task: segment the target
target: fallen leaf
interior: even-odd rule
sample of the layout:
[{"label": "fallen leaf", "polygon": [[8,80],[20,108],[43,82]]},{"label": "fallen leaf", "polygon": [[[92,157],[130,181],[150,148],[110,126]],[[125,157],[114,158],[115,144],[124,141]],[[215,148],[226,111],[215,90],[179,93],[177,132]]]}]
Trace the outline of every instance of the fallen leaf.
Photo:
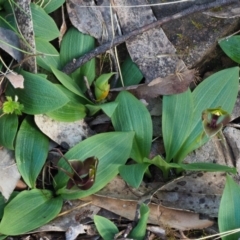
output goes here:
[{"label": "fallen leaf", "polygon": [[97,39],[101,43],[103,43],[112,40],[112,31],[111,18],[110,7],[109,9],[110,4],[109,0],[104,0],[101,5],[97,6],[94,1],[74,0],[67,0],[67,9],[71,23],[81,32],[92,36]]},{"label": "fallen leaf", "polygon": [[36,124],[41,131],[51,139],[60,145],[64,145],[63,146],[67,144],[70,148],[74,146],[78,143],[93,134],[92,133],[92,132],[85,122],[82,120],[77,121],[69,123],[65,122],[59,122],[52,119],[45,115],[36,115],[34,116],[35,122]]},{"label": "fallen leaf", "polygon": [[168,75],[167,77],[163,78],[158,77],[151,82],[147,84],[143,84],[126,87],[118,88],[111,89],[111,92],[119,92],[123,90],[126,90],[130,92],[138,98],[141,99],[149,98],[149,95],[151,98],[155,98],[161,95],[169,95],[174,94],[181,93],[187,90],[191,82],[195,81],[197,74],[196,69],[191,69],[193,70],[185,70],[185,71],[181,73],[181,80],[177,73],[175,74]]},{"label": "fallen leaf", "polygon": [[12,73],[8,73],[6,76],[14,88],[19,88],[23,89],[24,87],[24,80],[23,76],[14,72],[10,72]]},{"label": "fallen leaf", "polygon": [[0,165],[0,191],[6,200],[8,200],[11,194],[15,188],[21,176],[17,168],[14,157],[14,152],[10,150],[3,148],[1,149],[0,150],[0,160],[1,158]]},{"label": "fallen leaf", "polygon": [[0,40],[1,38],[0,44],[0,48],[1,48],[14,58],[16,60],[19,62],[23,59],[23,54],[17,49],[20,49],[20,44],[19,39],[17,35],[17,34],[10,30],[0,27]]},{"label": "fallen leaf", "polygon": [[[201,219],[199,214],[194,213],[189,211],[186,211],[164,207],[160,205],[153,204],[149,204],[150,213],[149,216],[148,223],[158,225],[165,227],[175,228],[180,230],[184,230],[201,229],[206,228],[212,225],[213,221],[206,219]],[[133,220],[135,216],[135,212],[137,207],[138,202],[133,200],[124,200],[105,197],[94,195],[81,199],[84,201],[91,201],[95,205],[113,212],[119,215],[128,219]]]}]

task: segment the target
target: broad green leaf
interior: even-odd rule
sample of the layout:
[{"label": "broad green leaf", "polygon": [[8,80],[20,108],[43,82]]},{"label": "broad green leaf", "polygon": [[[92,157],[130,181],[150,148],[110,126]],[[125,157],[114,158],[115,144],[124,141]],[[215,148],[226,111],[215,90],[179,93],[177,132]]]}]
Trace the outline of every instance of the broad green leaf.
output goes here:
[{"label": "broad green leaf", "polygon": [[[1,128],[0,135],[0,145],[12,150],[14,149],[14,140],[17,132],[18,124],[18,116],[15,114],[6,114],[0,117],[0,130]],[[1,116],[2,112],[0,109],[0,114]]]},{"label": "broad green leaf", "polygon": [[181,148],[178,152],[174,159],[176,161],[181,162],[187,154],[203,145],[209,139],[206,137],[202,138],[203,129],[202,122],[202,112],[206,109],[212,108],[216,108],[220,107],[230,114],[232,111],[237,98],[239,81],[239,67],[234,67],[232,68],[226,69],[218,72],[212,75],[199,84],[192,94],[194,102],[194,106],[192,122],[188,136],[185,141]]},{"label": "broad green leaf", "polygon": [[240,35],[235,35],[237,36],[230,36],[232,37],[222,39],[218,41],[219,44],[222,49],[226,54],[227,55],[234,61],[238,63],[240,63]]},{"label": "broad green leaf", "polygon": [[9,201],[7,203],[4,197],[3,197],[1,193],[0,194],[0,220],[1,220],[3,216],[4,210],[5,207],[8,203],[9,202],[15,197],[18,195],[18,192],[14,191],[16,192],[13,192],[8,200]]},{"label": "broad green leaf", "polygon": [[123,165],[119,167],[119,172],[121,176],[126,182],[132,186],[132,187],[137,188],[139,187],[143,179],[144,174],[147,170],[149,166],[149,164],[145,163],[135,163],[137,164],[127,165]]},{"label": "broad green leaf", "polygon": [[50,41],[58,37],[59,37],[60,33],[56,24],[52,18],[40,7],[37,5],[33,3],[31,3],[31,7],[33,24],[34,31],[35,37],[38,37],[45,40]]},{"label": "broad green leaf", "polygon": [[35,39],[35,40],[37,52],[41,55],[39,55],[36,57],[37,61],[37,64],[46,70],[51,72],[51,67],[59,68],[60,66],[60,59],[58,51],[54,48],[52,44],[51,44],[46,40],[38,38]]},{"label": "broad green leaf", "polygon": [[64,4],[65,2],[65,0],[45,0],[37,2],[41,4],[40,6],[45,10],[45,12],[49,14],[50,13],[54,11]]},{"label": "broad green leaf", "polygon": [[[59,171],[55,178],[55,189],[58,190],[56,194],[61,194],[64,199],[74,199],[87,196],[92,194],[98,191],[102,188],[114,178],[118,173],[118,168],[126,162],[129,157],[132,145],[134,134],[133,132],[111,132],[107,133],[104,133],[93,136],[81,142],[68,151],[64,156],[70,161],[75,159],[76,160],[82,161],[89,157],[94,156],[98,158],[99,160],[95,182],[93,186],[88,190],[83,191],[78,189],[74,191],[65,189],[67,183],[69,178],[63,171]],[[63,159],[59,162],[59,166],[64,169],[69,170],[69,165]]]},{"label": "broad green leaf", "polygon": [[166,161],[169,162],[173,159],[181,147],[188,136],[190,129],[192,121],[193,107],[193,102],[191,90],[187,90],[186,92],[179,94],[167,96],[163,96],[163,101],[162,124],[162,129],[163,133],[164,145],[166,153]]},{"label": "broad green leaf", "polygon": [[[142,73],[139,69],[137,65],[134,63],[130,57],[127,57],[127,58],[123,63],[121,66],[122,78],[123,78],[124,86],[128,86],[135,85],[139,84],[143,78],[143,74]],[[122,85],[119,79],[117,86],[117,87],[121,87]]]},{"label": "broad green leaf", "polygon": [[72,77],[70,77],[64,73],[53,67],[52,66],[52,71],[56,77],[67,89],[81,97],[86,100],[90,102],[84,95],[82,92],[82,91],[79,87],[71,78]]},{"label": "broad green leaf", "polygon": [[[60,53],[61,64],[63,68],[68,62],[74,61],[72,59],[76,59],[82,56],[95,48],[95,40],[92,36],[86,35],[77,30],[77,29],[73,27],[68,30],[68,31],[64,36],[61,44]],[[86,87],[83,77],[86,76],[90,86],[93,81],[95,77],[96,74],[95,59],[92,59],[79,68],[72,73],[71,76],[77,85],[81,88],[84,93],[86,89]]]},{"label": "broad green leaf", "polygon": [[183,164],[179,164],[180,167],[185,170],[190,171],[198,171],[215,172],[227,172],[231,173],[236,174],[237,172],[236,168],[226,166],[208,162],[195,162],[197,163]]},{"label": "broad green leaf", "polygon": [[118,104],[117,102],[108,102],[110,103],[105,103],[97,105],[93,105],[87,104],[86,106],[90,112],[89,115],[91,116],[95,114],[99,111],[102,110],[107,116],[111,118],[111,117],[115,110]]},{"label": "broad green leaf", "polygon": [[0,224],[0,233],[7,235],[14,235],[12,236],[23,234],[27,232],[35,229],[47,223],[55,218],[60,211],[62,206],[62,198],[53,198],[51,191],[45,190],[34,189],[29,191],[24,191],[20,193],[6,206],[4,210],[4,214],[2,220]]},{"label": "broad green leaf", "polygon": [[118,102],[118,105],[112,116],[112,122],[114,127],[116,131],[135,131],[135,138],[133,144],[131,155],[131,158],[140,163],[142,162],[144,157],[148,157],[150,152],[152,137],[152,122],[151,117],[146,107],[137,99],[131,94],[123,90],[116,99],[116,102]]},{"label": "broad green leaf", "polygon": [[23,104],[24,106],[23,112],[30,114],[39,114],[49,112],[61,107],[66,104],[69,100],[66,95],[61,92],[55,85],[44,78],[37,74],[33,74],[22,70],[20,73],[24,76],[24,89],[14,89],[15,95],[19,97],[19,102]]},{"label": "broad green leaf", "polygon": [[73,122],[82,119],[86,116],[86,109],[84,105],[82,104],[71,101],[66,104],[66,105],[51,112],[47,112],[46,115],[53,119],[57,121],[66,122]]},{"label": "broad green leaf", "polygon": [[55,84],[55,86],[65,94],[70,100],[71,101],[76,103],[80,103],[84,105],[89,103],[90,101],[87,99],[83,98],[69,90],[67,88],[60,84]]},{"label": "broad green leaf", "polygon": [[[231,177],[227,175],[226,185],[225,186],[221,200],[220,205],[218,217],[218,223],[221,234],[227,231],[238,229],[240,228],[240,207],[239,209],[240,203],[240,186],[236,183],[234,181]],[[221,238],[224,240],[240,239],[240,232],[224,237]]]},{"label": "broad green leaf", "polygon": [[129,237],[134,239],[137,240],[143,240],[145,239],[147,224],[149,213],[149,208],[146,204],[142,204],[140,208],[140,218],[138,222],[136,227],[131,231]]},{"label": "broad green leaf", "polygon": [[49,140],[36,126],[32,118],[29,116],[24,119],[21,125],[17,135],[16,141],[16,145],[15,154],[17,165],[20,173],[27,185],[31,188],[35,188],[37,178],[46,160],[48,153]]},{"label": "broad green leaf", "polygon": [[96,215],[94,215],[94,222],[98,232],[104,240],[110,240],[114,239],[114,237],[119,231],[115,224],[111,222],[111,221],[104,217]]},{"label": "broad green leaf", "polygon": [[1,235],[0,236],[0,240],[3,240],[7,238],[9,236]]}]

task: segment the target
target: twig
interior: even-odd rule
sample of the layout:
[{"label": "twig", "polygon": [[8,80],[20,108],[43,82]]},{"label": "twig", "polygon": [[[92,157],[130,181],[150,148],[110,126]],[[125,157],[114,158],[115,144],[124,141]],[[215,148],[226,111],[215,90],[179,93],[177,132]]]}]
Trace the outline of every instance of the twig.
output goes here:
[{"label": "twig", "polygon": [[111,41],[104,44],[98,47],[79,58],[76,61],[68,63],[62,70],[66,73],[69,74],[73,72],[82,65],[90,60],[95,57],[105,52],[109,49],[114,47],[128,40],[133,37],[151,29],[154,28],[158,27],[163,24],[173,20],[178,19],[197,12],[206,10],[212,8],[218,7],[229,4],[239,1],[240,0],[217,0],[214,2],[198,5],[194,5],[194,6],[182,11],[182,12],[166,17],[154,22],[137,29],[130,32],[122,36],[120,36],[116,38]]}]

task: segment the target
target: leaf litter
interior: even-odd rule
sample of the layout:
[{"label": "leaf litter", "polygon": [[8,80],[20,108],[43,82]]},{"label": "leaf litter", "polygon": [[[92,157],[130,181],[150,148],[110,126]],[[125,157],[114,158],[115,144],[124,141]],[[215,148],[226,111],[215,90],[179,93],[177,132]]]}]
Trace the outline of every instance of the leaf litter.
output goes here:
[{"label": "leaf litter", "polygon": [[[222,174],[202,173],[188,174],[165,185],[158,187],[159,191],[154,196],[155,201],[160,201],[161,205],[152,203],[149,204],[151,212],[149,222],[155,225],[168,226],[182,230],[200,229],[206,228],[214,223],[209,219],[200,219],[199,213],[204,214],[208,216],[215,217],[218,209],[219,201],[224,184],[224,179]],[[143,52],[149,56],[151,61],[146,61],[147,57],[143,58],[135,55],[139,51],[135,49],[145,42],[149,42],[149,38],[153,35],[159,39],[165,38],[161,36],[153,30],[150,35],[144,34],[140,39],[140,43],[133,41],[127,41],[128,49],[132,56],[143,72],[147,81],[153,80],[152,82],[144,84],[142,89],[141,85],[136,86],[139,92],[136,95],[140,98],[150,95],[154,98],[160,95],[179,93],[185,91],[189,85],[194,79],[196,74],[195,70],[187,70],[183,72],[183,79],[180,79],[174,72],[178,59],[169,65],[171,70],[165,70],[172,75],[160,79],[159,69],[154,68],[155,64],[151,57],[156,55],[156,48],[145,49]],[[105,208],[131,220],[134,219],[135,211],[140,196],[149,191],[143,190],[140,195],[130,194],[135,191],[125,184],[120,178],[116,178],[106,187],[95,195],[82,199],[85,201],[91,201],[90,210],[91,214],[84,214],[91,217],[96,214],[101,208]],[[39,116],[34,118],[39,128],[49,137],[60,145],[64,142],[71,147],[83,139],[89,136],[86,130],[87,126],[83,122],[83,126],[78,124],[70,127],[71,129],[81,128],[81,133],[66,132],[66,128],[57,126],[60,129],[56,131],[52,124],[46,124],[47,120],[43,115],[41,121]],[[108,18],[106,21],[103,17],[109,17],[110,15],[104,12],[107,8],[102,8],[102,12],[93,7],[87,14],[86,8],[81,8],[81,14],[91,17],[95,15],[97,20],[92,22],[91,28],[82,28],[81,31],[88,33],[92,30],[94,35],[101,42],[108,38],[111,33],[112,28]],[[143,13],[135,9],[131,12],[124,11],[120,12],[118,7],[115,11],[120,13],[118,17],[122,27],[126,26],[125,32],[128,27],[134,26],[136,18],[130,18],[133,23],[128,22],[130,20],[122,15],[138,16]],[[41,231],[55,231],[54,226],[64,224],[60,231],[72,231],[64,222],[68,217],[61,223],[54,223],[49,227]],[[77,20],[73,20],[73,6],[78,9],[73,1],[67,1],[68,10],[72,23]],[[157,54],[169,55],[175,54],[175,50],[170,45],[169,52],[162,52]],[[77,235],[87,230],[80,224],[75,222],[75,227],[80,229]],[[149,67],[145,68],[145,64],[148,66],[150,62],[151,69],[154,69],[153,73],[149,73]],[[194,161],[194,158],[190,156],[186,161],[190,162]],[[80,3],[86,5],[86,1],[77,1]],[[218,159],[220,157],[215,155],[212,160]],[[148,13],[152,18],[154,21],[153,13]],[[212,146],[207,152],[214,151]],[[75,18],[79,17],[79,13],[75,13]],[[145,10],[146,13],[151,11],[149,8]],[[202,156],[201,148],[198,154]],[[40,121],[45,122],[42,127]],[[198,204],[199,208],[191,202]],[[174,81],[180,81],[179,85]],[[74,214],[71,218],[77,218]],[[139,5],[144,2],[138,1]],[[165,43],[164,47],[171,42]],[[3,193],[7,196],[10,193]],[[124,3],[116,2],[120,5]],[[157,63],[162,62],[157,59]],[[143,25],[147,22],[142,21]],[[185,201],[187,195],[188,201]],[[84,208],[83,212],[88,210]],[[105,31],[102,30],[104,25]],[[108,187],[113,184],[112,188]],[[79,25],[79,21],[75,24]],[[84,27],[88,25],[84,23]],[[167,87],[163,86],[167,83]],[[198,192],[200,188],[202,192]],[[157,49],[160,49],[158,44]],[[164,56],[168,59],[169,56]],[[128,3],[132,4],[130,0]],[[104,32],[108,34],[103,35]]]}]

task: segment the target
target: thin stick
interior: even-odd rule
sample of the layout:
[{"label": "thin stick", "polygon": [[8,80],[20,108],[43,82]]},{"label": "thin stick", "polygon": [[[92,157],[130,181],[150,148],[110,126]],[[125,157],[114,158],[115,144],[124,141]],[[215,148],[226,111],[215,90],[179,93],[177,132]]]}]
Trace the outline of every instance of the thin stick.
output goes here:
[{"label": "thin stick", "polygon": [[111,41],[104,44],[89,52],[76,60],[76,61],[68,63],[63,69],[63,72],[69,74],[73,72],[82,65],[90,60],[95,57],[105,52],[109,49],[114,47],[128,40],[133,37],[151,29],[154,28],[161,26],[163,24],[173,20],[181,18],[194,13],[206,10],[212,8],[218,7],[236,2],[239,0],[217,0],[214,2],[198,5],[194,5],[194,6],[184,10],[182,12],[166,17],[154,22],[137,29],[130,32],[122,36],[120,36],[116,38]]},{"label": "thin stick", "polygon": [[89,97],[92,102],[96,103],[96,99],[94,97],[90,87],[89,84],[88,80],[86,76],[84,76],[84,82],[86,86]]}]

